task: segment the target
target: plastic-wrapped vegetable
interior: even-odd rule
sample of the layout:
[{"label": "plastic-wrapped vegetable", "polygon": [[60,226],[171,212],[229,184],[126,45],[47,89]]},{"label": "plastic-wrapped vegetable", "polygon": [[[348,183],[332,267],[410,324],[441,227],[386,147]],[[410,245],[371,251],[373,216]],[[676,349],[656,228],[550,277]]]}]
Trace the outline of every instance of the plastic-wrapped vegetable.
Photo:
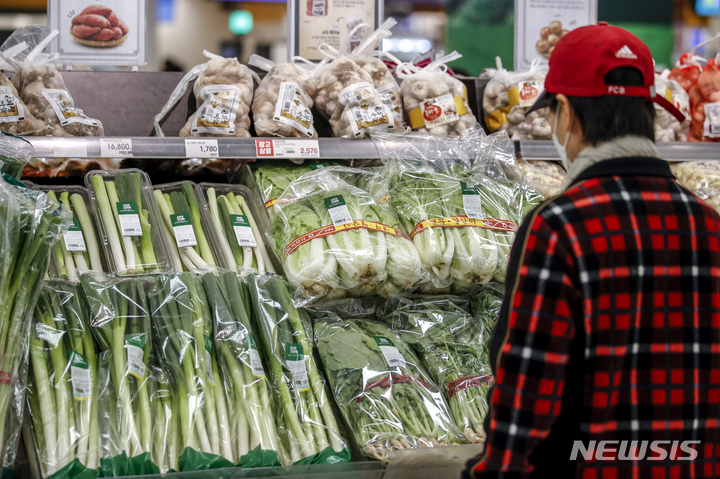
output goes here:
[{"label": "plastic-wrapped vegetable", "polygon": [[455,424],[464,434],[468,440],[475,443],[482,442],[485,436],[482,423],[488,410],[486,397],[492,375],[487,356],[479,345],[486,345],[489,334],[482,323],[469,314],[470,301],[454,297],[396,297],[389,298],[382,312],[384,322],[409,345],[414,349],[424,368],[435,383],[441,386]]},{"label": "plastic-wrapped vegetable", "polygon": [[193,92],[199,105],[198,109],[188,120],[184,128],[180,131],[179,136],[215,136],[250,137],[249,129],[250,123],[249,114],[253,96],[253,74],[246,66],[240,64],[236,58],[225,58],[212,56],[195,82]]},{"label": "plastic-wrapped vegetable", "polygon": [[312,161],[302,165],[274,164],[265,162],[252,165],[253,174],[255,185],[259,191],[262,200],[268,210],[268,213],[272,214],[272,207],[277,200],[292,182],[301,176],[305,174],[320,168],[326,167],[335,162],[320,162]]},{"label": "plastic-wrapped vegetable", "polygon": [[552,162],[540,160],[535,160],[529,161],[519,160],[517,163],[529,185],[546,198],[562,193],[562,187],[566,174],[560,165]]},{"label": "plastic-wrapped vegetable", "polygon": [[[369,58],[369,52],[373,51],[382,40],[390,34],[388,25],[394,24],[394,20],[390,19],[368,37],[357,49],[362,55],[351,54],[342,55],[324,43],[322,50],[331,61],[318,67],[307,83],[307,91],[314,100],[316,108],[329,119],[334,136],[353,139],[368,138],[371,134],[392,131],[398,132],[403,129],[402,121],[394,112],[393,98],[397,95],[392,93],[394,81],[382,61]],[[376,83],[380,83],[383,94],[380,93]]]},{"label": "plastic-wrapped vegetable", "polygon": [[434,447],[464,442],[464,438],[453,423],[440,390],[424,371],[416,355],[399,336],[395,334],[383,323],[366,320],[341,320],[337,318],[326,318],[315,322],[315,341],[336,401],[357,442],[366,456],[389,462],[391,451],[419,447]]},{"label": "plastic-wrapped vegetable", "polygon": [[28,401],[34,432],[34,441],[40,463],[42,476],[47,477],[95,469],[99,468],[99,432],[97,396],[98,356],[83,303],[79,297],[76,287],[65,281],[50,281],[44,283],[35,311],[30,339],[30,371],[28,383]]},{"label": "plastic-wrapped vegetable", "polygon": [[19,180],[23,175],[24,168],[32,158],[34,154],[34,150],[32,146],[28,141],[16,136],[4,132],[0,132],[0,172],[8,175],[12,178]]},{"label": "plastic-wrapped vegetable", "polygon": [[241,274],[246,274],[250,270],[255,270],[261,273],[270,272],[276,272],[263,240],[268,221],[265,209],[256,202],[256,198],[248,188],[242,185],[232,185],[201,183],[199,187],[204,200],[203,209],[210,218],[211,228],[215,231],[216,244],[219,245],[220,254],[227,268],[236,271]]},{"label": "plastic-wrapped vegetable", "polygon": [[257,87],[253,100],[252,107],[255,129],[258,136],[264,137],[276,136],[280,137],[317,138],[312,113],[313,101],[305,91],[305,84],[310,74],[307,70],[293,63],[287,63],[276,65],[271,61],[253,54],[249,63],[268,72]]},{"label": "plastic-wrapped vegetable", "polygon": [[405,238],[398,220],[390,211],[378,205],[370,194],[354,186],[354,178],[366,174],[360,170],[336,166],[310,172],[292,183],[273,207],[275,216],[267,237],[283,264],[285,273],[290,281],[304,297],[359,295],[369,295],[411,289],[424,278],[424,272],[418,252],[413,244]]},{"label": "plastic-wrapped vegetable", "polygon": [[491,70],[485,74],[491,78],[484,90],[483,101],[483,107],[485,115],[485,122],[491,132],[505,129],[512,140],[550,140],[552,133],[552,127],[549,121],[550,112],[546,109],[541,109],[526,116],[526,113],[535,101],[544,90],[544,82],[548,69],[547,65],[541,65],[539,58],[534,60],[529,71],[516,73],[508,71],[503,68],[499,57],[497,57],[497,70]]},{"label": "plastic-wrapped vegetable", "polygon": [[280,437],[289,456],[283,461],[284,465],[349,462],[350,452],[340,432],[323,378],[315,361],[311,322],[305,311],[294,306],[286,283],[280,276],[253,275],[248,279],[252,298],[256,329],[270,368],[276,403],[280,406],[278,421]]},{"label": "plastic-wrapped vegetable", "polygon": [[202,275],[202,283],[214,322],[214,346],[217,350],[221,382],[227,394],[228,415],[235,463],[243,467],[266,467],[279,465],[283,453],[278,440],[275,407],[267,379],[267,374],[257,346],[256,335],[250,321],[251,313],[250,295],[246,283],[239,278],[235,272],[223,271],[218,278],[212,272]]},{"label": "plastic-wrapped vegetable", "polygon": [[[28,345],[32,317],[43,279],[48,271],[51,248],[70,224],[70,218],[53,204],[44,193],[30,189],[3,171],[0,176],[0,265],[0,465],[4,468],[13,468],[25,403],[25,383],[28,364]],[[4,170],[5,162],[0,158],[0,171]]]},{"label": "plastic-wrapped vegetable", "polygon": [[470,108],[467,98],[467,92],[462,82],[454,78],[447,73],[447,63],[461,57],[460,53],[455,52],[438,58],[423,68],[407,63],[401,64],[396,71],[397,76],[403,80],[401,87],[404,110],[412,129],[421,134],[429,134],[440,137],[456,136],[461,135],[476,125],[477,121]]},{"label": "plastic-wrapped vegetable", "polygon": [[500,312],[502,306],[504,291],[503,285],[494,283],[490,283],[483,288],[477,293],[472,296],[471,308],[473,316],[478,324],[482,323],[485,333],[483,336],[481,346],[481,355],[482,361],[486,364],[490,364],[490,343]]},{"label": "plastic-wrapped vegetable", "polygon": [[700,162],[691,162],[677,163],[670,165],[673,173],[681,184],[707,203],[720,213],[720,162],[714,161],[704,161]]},{"label": "plastic-wrapped vegetable", "polygon": [[49,198],[61,206],[64,211],[71,215],[73,224],[63,236],[63,240],[56,243],[52,257],[52,274],[56,277],[73,281],[77,281],[79,272],[87,271],[105,272],[96,230],[94,222],[89,211],[91,207],[90,196],[86,188],[74,186],[65,186],[67,187],[41,188],[47,192]]},{"label": "plastic-wrapped vegetable", "polygon": [[[382,160],[386,163],[390,177],[390,200],[392,207],[416,246],[424,266],[432,273],[432,284],[424,291],[447,292],[452,284],[457,292],[472,289],[491,280],[504,281],[508,258],[520,216],[520,205],[523,199],[523,191],[518,184],[465,171],[460,178],[437,172],[448,170],[445,158],[453,158],[455,151],[470,150],[477,147],[476,141],[430,139],[415,136],[405,137],[389,136],[384,138],[376,137],[376,145]],[[432,149],[418,147],[417,141],[421,146],[432,142]]]},{"label": "plastic-wrapped vegetable", "polygon": [[681,123],[668,111],[656,104],[655,109],[656,115],[654,124],[655,138],[655,142],[682,142],[686,141],[690,127],[689,109],[690,109],[688,94],[678,82],[669,78],[670,70],[665,70],[661,75],[655,75],[655,87],[657,94],[664,97],[674,105],[687,118]]},{"label": "plastic-wrapped vegetable", "polygon": [[87,117],[81,109],[75,107],[73,99],[57,69],[50,63],[54,58],[41,53],[49,43],[58,33],[57,31],[49,32],[45,26],[33,25],[18,30],[3,44],[5,49],[9,48],[24,41],[28,46],[27,50],[17,54],[13,60],[18,70],[12,81],[21,99],[27,107],[27,112],[35,118],[46,123],[52,130],[42,133],[54,136],[102,136],[103,128],[99,120]]},{"label": "plastic-wrapped vegetable", "polygon": [[179,462],[183,471],[228,467],[236,463],[231,437],[227,400],[219,375],[217,352],[213,346],[213,317],[200,281],[189,272],[181,275],[164,275],[156,277],[154,286],[147,292],[153,323],[153,336],[160,359],[179,398],[177,412],[179,416],[181,433]]},{"label": "plastic-wrapped vegetable", "polygon": [[157,449],[154,444],[166,438],[157,438],[153,428],[157,425],[153,413],[156,408],[153,392],[157,387],[149,369],[152,353],[150,309],[147,302],[146,289],[149,285],[148,280],[134,279],[114,279],[107,281],[97,281],[90,273],[79,275],[83,293],[87,300],[90,314],[89,321],[94,336],[101,351],[98,368],[98,400],[100,439],[100,460],[103,477],[114,477],[144,473],[159,473],[159,464],[164,460],[155,455]]}]

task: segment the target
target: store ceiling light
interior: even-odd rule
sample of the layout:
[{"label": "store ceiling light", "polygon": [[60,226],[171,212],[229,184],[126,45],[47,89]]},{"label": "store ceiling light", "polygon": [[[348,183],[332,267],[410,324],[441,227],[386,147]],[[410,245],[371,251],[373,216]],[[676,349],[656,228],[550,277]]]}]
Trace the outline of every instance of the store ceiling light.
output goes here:
[{"label": "store ceiling light", "polygon": [[229,30],[235,34],[249,34],[253,29],[253,16],[251,12],[243,10],[238,10],[231,12],[229,19]]},{"label": "store ceiling light", "polygon": [[398,49],[402,52],[410,52],[414,50],[415,46],[413,41],[409,39],[402,39],[398,44]]}]

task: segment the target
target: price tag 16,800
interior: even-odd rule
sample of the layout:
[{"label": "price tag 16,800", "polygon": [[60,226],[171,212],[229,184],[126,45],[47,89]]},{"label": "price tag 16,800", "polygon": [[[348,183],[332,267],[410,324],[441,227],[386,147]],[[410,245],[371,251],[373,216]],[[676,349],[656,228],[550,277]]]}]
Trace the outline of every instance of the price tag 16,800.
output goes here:
[{"label": "price tag 16,800", "polygon": [[133,157],[133,153],[132,140],[128,138],[101,138],[100,140],[101,158],[119,157],[126,158]]},{"label": "price tag 16,800", "polygon": [[213,139],[185,139],[185,149],[186,157],[191,158],[219,158],[219,150],[217,140]]}]

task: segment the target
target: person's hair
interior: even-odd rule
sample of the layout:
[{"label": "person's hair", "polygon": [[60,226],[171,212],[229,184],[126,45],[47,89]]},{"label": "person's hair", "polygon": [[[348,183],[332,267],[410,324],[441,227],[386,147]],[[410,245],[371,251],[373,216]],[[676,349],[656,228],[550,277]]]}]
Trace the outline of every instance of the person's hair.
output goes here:
[{"label": "person's hair", "polygon": [[[567,96],[573,111],[579,122],[583,132],[584,141],[592,146],[624,136],[631,135],[646,137],[653,141],[655,140],[654,129],[655,110],[652,101],[637,97],[608,96],[594,97],[575,97]],[[638,69],[631,67],[621,67],[612,70],[605,75],[605,85],[634,86],[644,86],[642,73]],[[555,113],[558,102],[554,94],[549,99],[549,107]]]}]

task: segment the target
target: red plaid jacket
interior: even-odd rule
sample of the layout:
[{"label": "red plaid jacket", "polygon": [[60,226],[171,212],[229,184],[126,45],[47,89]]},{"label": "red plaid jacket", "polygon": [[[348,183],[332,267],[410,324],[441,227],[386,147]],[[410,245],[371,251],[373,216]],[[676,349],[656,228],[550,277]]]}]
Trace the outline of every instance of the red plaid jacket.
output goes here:
[{"label": "red plaid jacket", "polygon": [[649,158],[625,158],[604,161],[588,168],[565,193],[540,205],[523,223],[513,247],[506,285],[506,296],[490,349],[496,383],[489,394],[490,410],[485,425],[488,435],[484,455],[469,462],[464,478],[692,478],[720,476],[720,218],[714,210],[679,185],[664,160]]}]

